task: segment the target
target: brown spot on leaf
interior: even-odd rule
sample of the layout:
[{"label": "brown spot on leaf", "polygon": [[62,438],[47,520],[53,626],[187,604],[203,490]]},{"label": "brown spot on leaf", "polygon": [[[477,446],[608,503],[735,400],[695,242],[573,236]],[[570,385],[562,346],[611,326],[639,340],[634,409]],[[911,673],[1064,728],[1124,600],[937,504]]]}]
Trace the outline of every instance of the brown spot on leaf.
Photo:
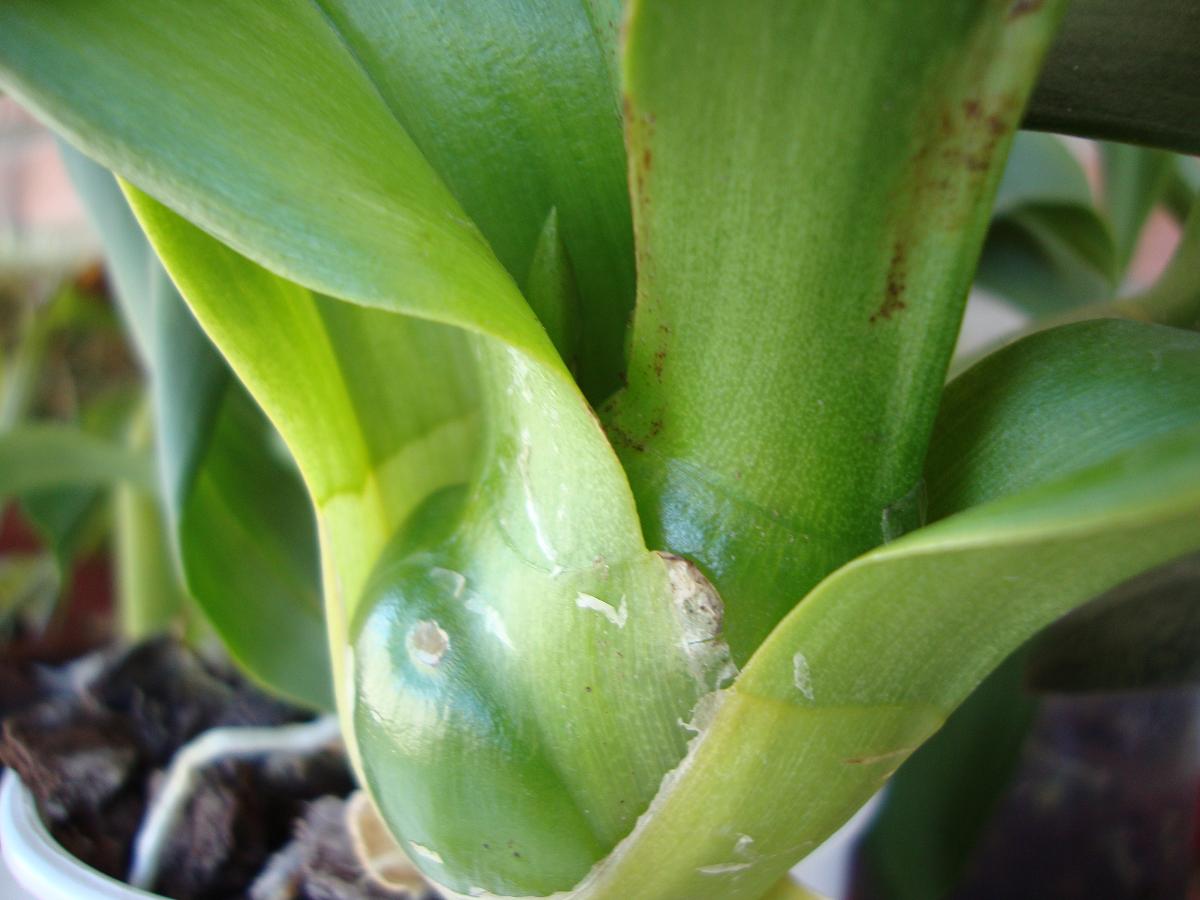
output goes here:
[{"label": "brown spot on leaf", "polygon": [[664,369],[666,357],[666,349],[660,349],[655,351],[653,358],[652,365],[653,370],[657,379],[661,381]]},{"label": "brown spot on leaf", "polygon": [[870,316],[869,323],[874,324],[881,319],[890,319],[908,307],[904,298],[906,287],[906,257],[904,245],[898,241],[893,245],[893,252],[886,277],[884,298],[877,311]]},{"label": "brown spot on leaf", "polygon": [[605,431],[611,443],[616,447],[625,447],[640,452],[645,452],[645,443],[636,439],[619,425],[615,422],[610,420],[605,427]]},{"label": "brown spot on leaf", "polygon": [[978,100],[974,99],[968,99],[963,102],[963,108],[964,112],[968,118],[975,119],[979,117],[981,110],[981,106]]}]

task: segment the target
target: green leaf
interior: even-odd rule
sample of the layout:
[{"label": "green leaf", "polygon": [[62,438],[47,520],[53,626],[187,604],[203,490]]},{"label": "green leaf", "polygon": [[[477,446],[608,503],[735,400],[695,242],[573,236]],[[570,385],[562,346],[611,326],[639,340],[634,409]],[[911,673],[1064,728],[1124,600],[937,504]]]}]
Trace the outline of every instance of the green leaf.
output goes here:
[{"label": "green leaf", "polygon": [[[580,327],[587,338],[576,349],[578,383],[595,403],[617,387],[626,322],[633,305],[634,273],[631,224],[615,73],[615,40],[621,12],[619,0],[446,4],[417,0],[382,3],[373,0],[321,0],[330,19],[401,124],[483,234],[512,277],[522,280],[535,257],[547,215],[554,211],[556,232],[577,278]],[[554,315],[542,321],[553,335]]]},{"label": "green leaf", "polygon": [[[15,350],[4,365],[3,396],[0,400],[0,431],[29,420],[37,399],[37,390],[45,376],[47,352],[54,339],[82,331],[90,336],[110,330],[115,323],[105,308],[67,284],[55,291],[46,304],[28,310]],[[20,499],[22,508],[39,536],[53,553],[63,581],[68,580],[73,563],[78,556],[91,550],[107,531],[109,520],[105,487],[46,486],[23,493]],[[81,408],[77,426],[101,440],[117,440],[128,413],[128,397],[124,391],[118,390],[95,398]]]},{"label": "green leaf", "polygon": [[727,608],[726,632],[737,661],[744,661],[775,624],[826,572],[918,523],[921,462],[991,204],[1014,127],[1057,19],[1057,3],[1012,15],[1006,3],[872,4],[837,2],[731,4],[715,0],[682,6],[644,1],[630,5],[624,61],[627,135],[640,280],[627,387],[603,414],[639,502],[648,542],[694,558],[718,586]]},{"label": "green leaf", "polygon": [[107,533],[111,525],[111,511],[108,507],[105,487],[92,487],[59,486],[41,488],[24,492],[20,499],[21,507],[40,538],[52,552],[65,579],[74,561],[94,548]]},{"label": "green leaf", "polygon": [[109,486],[125,482],[151,492],[154,488],[152,469],[146,457],[121,445],[90,434],[74,426],[31,422],[0,433],[0,497],[8,497],[26,492],[67,485],[85,487]]},{"label": "green leaf", "polygon": [[947,388],[935,427],[927,462],[928,510],[931,521],[1096,463],[1147,440],[1200,421],[1200,335],[1171,328],[1117,320],[1098,320],[1059,327],[1035,334],[998,351],[954,380]]},{"label": "green leaf", "polygon": [[556,210],[552,209],[543,227],[525,283],[525,295],[531,307],[542,323],[560,355],[573,373],[577,371],[580,345],[579,298],[573,268],[561,239]]},{"label": "green leaf", "polygon": [[1189,153],[1200,153],[1200,120],[1195,113],[1200,106],[1200,8],[1191,0],[1074,0],[1064,20],[1062,30],[1048,57],[1024,122],[1025,127],[1167,148]]},{"label": "green leaf", "polygon": [[[172,539],[187,587],[234,657],[253,677],[280,693],[309,705],[327,708],[332,702],[327,645],[319,594],[316,537],[312,513],[294,466],[275,449],[279,439],[199,328],[154,255],[111,173],[64,145],[62,153],[73,181],[101,237],[123,315],[150,376],[156,424],[157,462]],[[139,497],[118,499],[130,532],[119,543],[128,600],[127,623],[134,633],[151,628],[171,605],[173,587],[154,529],[163,519]]]},{"label": "green leaf", "polygon": [[[309,0],[217,0],[199,8],[186,0],[93,3],[88,0],[15,0],[0,7],[0,80],[8,91],[98,161],[259,264],[313,290],[490,334],[525,350],[534,360],[552,364],[556,352],[479,232],[384,99],[374,80],[323,10]],[[567,209],[559,202],[542,207],[529,227],[530,249],[551,206]]]},{"label": "green leaf", "polygon": [[[667,772],[685,753],[687,725],[697,700],[729,672],[727,654],[712,636],[720,614],[707,608],[677,609],[672,584],[682,580],[689,603],[699,595],[685,564],[646,551],[623,474],[595,419],[556,356],[551,366],[491,338],[314,294],[253,264],[131,188],[134,208],[201,323],[281,430],[317,505],[324,563],[326,606],[345,732],[360,774],[392,828],[428,875],[462,893],[476,886],[506,894],[546,893],[571,887],[632,828]],[[262,354],[261,335],[270,330],[274,352]],[[514,290],[498,276],[496,290]]]}]

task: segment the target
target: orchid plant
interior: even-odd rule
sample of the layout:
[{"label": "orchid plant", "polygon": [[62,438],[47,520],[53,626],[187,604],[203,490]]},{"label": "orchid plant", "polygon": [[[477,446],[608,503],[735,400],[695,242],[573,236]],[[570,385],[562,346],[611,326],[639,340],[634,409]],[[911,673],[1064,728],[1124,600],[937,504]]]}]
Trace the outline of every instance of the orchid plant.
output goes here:
[{"label": "orchid plant", "polygon": [[[0,8],[0,84],[82,151],[77,176],[101,210],[137,343],[153,379],[162,489],[186,586],[234,657],[265,684],[316,707],[335,706],[354,770],[405,852],[447,896],[662,898],[789,896],[785,872],[856,810],[1016,646],[1075,606],[1142,572],[1200,548],[1200,352],[1194,272],[1183,262],[1152,302],[1104,307],[1105,317],[1038,332],[990,355],[946,385],[947,370],[1010,146],[1021,123],[1197,150],[1196,98],[1192,10],[1153,35],[1179,49],[1165,59],[1104,52],[1152,26],[1114,0],[1079,0],[1047,61],[1064,16],[1063,0],[630,0],[429,4],[413,0],[7,0]],[[1143,67],[1120,81],[1079,75],[1080,59]],[[1200,242],[1200,216],[1191,215],[1179,258]]]}]

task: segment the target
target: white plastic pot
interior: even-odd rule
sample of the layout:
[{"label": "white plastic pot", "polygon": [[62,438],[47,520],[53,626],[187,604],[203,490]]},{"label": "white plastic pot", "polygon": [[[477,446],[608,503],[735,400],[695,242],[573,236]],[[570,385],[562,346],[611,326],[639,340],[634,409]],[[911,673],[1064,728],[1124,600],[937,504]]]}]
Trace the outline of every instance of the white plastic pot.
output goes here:
[{"label": "white plastic pot", "polygon": [[[41,820],[31,795],[12,770],[6,770],[0,785],[0,852],[13,880],[32,897],[42,900],[163,900],[161,896],[136,889],[88,866],[69,853],[56,842]],[[0,892],[7,898],[12,898],[8,892]]]}]

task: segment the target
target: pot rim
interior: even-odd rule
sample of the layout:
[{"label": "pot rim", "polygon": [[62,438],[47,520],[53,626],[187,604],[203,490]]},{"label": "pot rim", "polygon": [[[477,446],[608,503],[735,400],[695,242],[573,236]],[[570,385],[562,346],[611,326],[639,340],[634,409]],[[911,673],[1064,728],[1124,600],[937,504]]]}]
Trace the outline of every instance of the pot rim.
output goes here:
[{"label": "pot rim", "polygon": [[94,900],[166,900],[160,895],[146,892],[102,873],[70,854],[52,836],[41,819],[31,794],[14,771],[7,769],[0,784],[0,853],[17,883],[42,900]]}]

